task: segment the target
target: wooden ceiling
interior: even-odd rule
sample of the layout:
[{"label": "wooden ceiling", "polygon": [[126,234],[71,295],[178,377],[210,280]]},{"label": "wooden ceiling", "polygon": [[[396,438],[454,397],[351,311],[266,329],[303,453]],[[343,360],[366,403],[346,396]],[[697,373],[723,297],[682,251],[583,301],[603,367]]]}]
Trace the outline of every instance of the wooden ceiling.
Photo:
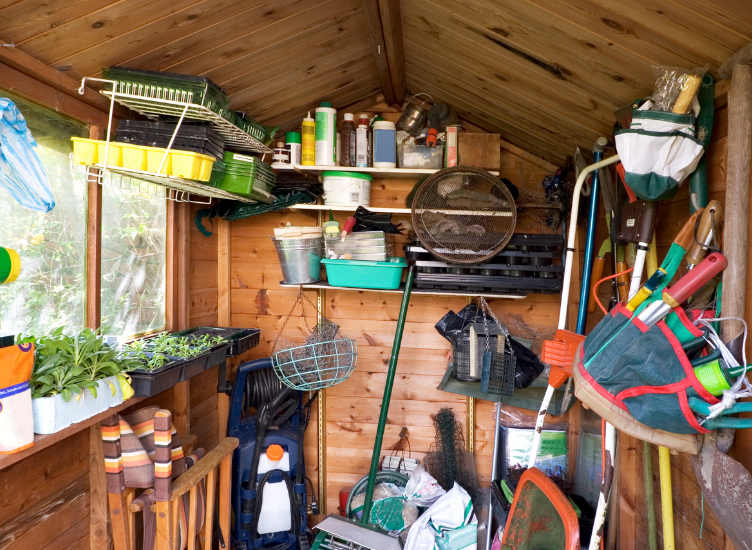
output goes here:
[{"label": "wooden ceiling", "polygon": [[752,3],[747,0],[373,0],[70,0],[64,1],[0,0],[0,40],[73,77],[99,76],[102,66],[119,65],[207,76],[228,90],[235,108],[245,110],[263,124],[296,128],[302,115],[323,100],[331,100],[337,108],[367,106],[379,93],[398,102],[405,93],[427,92],[454,107],[465,121],[501,134],[504,139],[560,165],[577,145],[589,149],[597,136],[610,134],[616,108],[649,94],[654,84],[653,64],[690,68],[708,66],[713,73],[732,53],[752,40]]}]

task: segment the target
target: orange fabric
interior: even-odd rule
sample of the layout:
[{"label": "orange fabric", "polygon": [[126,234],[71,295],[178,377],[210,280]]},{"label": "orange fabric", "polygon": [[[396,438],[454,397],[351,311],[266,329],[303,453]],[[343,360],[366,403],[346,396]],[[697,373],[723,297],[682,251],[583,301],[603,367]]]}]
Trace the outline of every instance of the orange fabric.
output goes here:
[{"label": "orange fabric", "polygon": [[29,381],[34,364],[34,344],[28,344],[26,345],[17,345],[4,348],[0,348],[0,388],[6,388],[20,384]]}]

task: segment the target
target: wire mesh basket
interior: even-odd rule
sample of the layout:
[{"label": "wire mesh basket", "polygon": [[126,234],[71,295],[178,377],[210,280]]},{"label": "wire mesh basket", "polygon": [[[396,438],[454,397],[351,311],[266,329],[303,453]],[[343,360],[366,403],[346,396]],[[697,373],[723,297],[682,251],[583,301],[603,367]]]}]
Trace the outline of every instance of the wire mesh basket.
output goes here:
[{"label": "wire mesh basket", "polygon": [[341,338],[286,349],[276,352],[272,355],[275,373],[284,384],[298,391],[313,391],[330,387],[347,379],[355,368],[357,357],[357,347],[356,340]]},{"label": "wire mesh basket", "polygon": [[[491,368],[488,393],[496,395],[512,395],[514,391],[515,372],[516,362],[514,355],[508,352],[510,346],[502,345],[503,351],[491,351]],[[456,340],[453,349],[454,378],[460,381],[481,381],[483,354],[486,336],[479,336],[479,351],[475,358],[476,367],[471,369],[470,360],[470,334],[464,334]],[[499,349],[497,338],[504,338],[504,336],[492,336],[488,337],[491,350]]]},{"label": "wire mesh basket", "polygon": [[[357,344],[355,340],[346,338],[339,333],[339,326],[319,314],[319,321],[313,329],[309,327],[305,312],[304,299],[315,309],[315,305],[304,295],[302,287],[294,304],[274,342],[272,357],[275,372],[282,383],[295,390],[302,391],[315,391],[333,386],[347,379],[355,368],[357,360]],[[304,323],[310,334],[302,345],[296,345],[281,338],[286,326],[298,304],[300,304]]]}]

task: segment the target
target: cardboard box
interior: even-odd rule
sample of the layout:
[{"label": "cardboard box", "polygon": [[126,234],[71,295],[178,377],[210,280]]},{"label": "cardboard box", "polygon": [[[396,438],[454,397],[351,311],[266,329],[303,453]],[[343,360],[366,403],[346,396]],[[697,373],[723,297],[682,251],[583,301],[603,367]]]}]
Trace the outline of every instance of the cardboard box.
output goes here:
[{"label": "cardboard box", "polygon": [[500,135],[496,134],[478,133],[465,133],[458,134],[458,165],[465,166],[471,166],[494,171],[498,171],[500,167]]}]

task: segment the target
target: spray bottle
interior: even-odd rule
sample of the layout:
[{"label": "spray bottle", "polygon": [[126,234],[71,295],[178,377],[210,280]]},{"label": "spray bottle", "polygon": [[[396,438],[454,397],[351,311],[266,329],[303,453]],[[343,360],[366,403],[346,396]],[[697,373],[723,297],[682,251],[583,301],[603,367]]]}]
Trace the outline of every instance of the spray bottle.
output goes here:
[{"label": "spray bottle", "polygon": [[302,122],[302,141],[301,164],[310,166],[315,165],[315,122],[309,110],[307,117],[304,118]]}]

